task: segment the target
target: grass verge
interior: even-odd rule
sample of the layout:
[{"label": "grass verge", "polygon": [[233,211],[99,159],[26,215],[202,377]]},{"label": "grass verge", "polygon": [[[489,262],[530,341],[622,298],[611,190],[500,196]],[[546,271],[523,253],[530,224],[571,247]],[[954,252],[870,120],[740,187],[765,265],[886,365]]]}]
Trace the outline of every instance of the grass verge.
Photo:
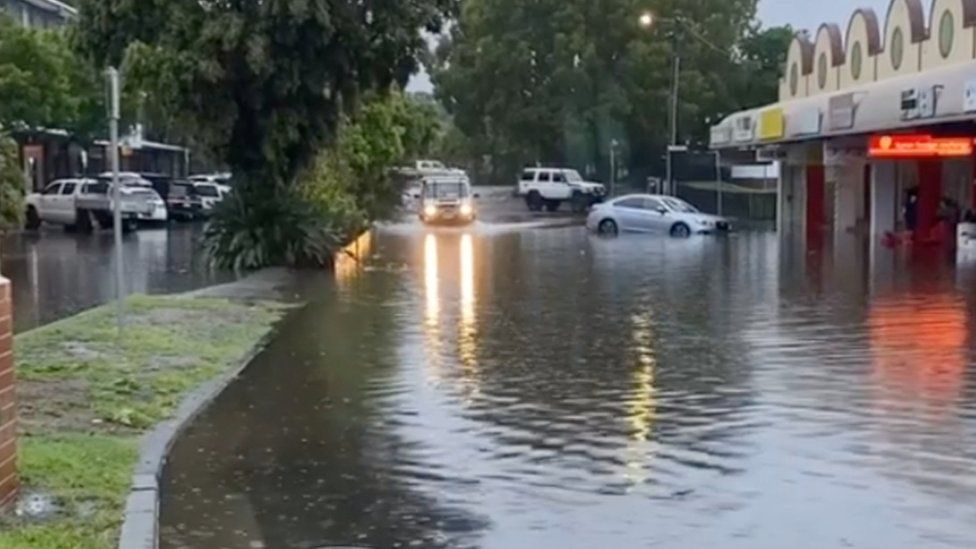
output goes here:
[{"label": "grass verge", "polygon": [[162,419],[171,416],[187,392],[236,365],[271,329],[283,310],[275,304],[246,304],[224,300],[136,296],[127,300],[127,324],[124,336],[118,338],[113,307],[101,307],[15,337],[21,428],[19,465],[25,493],[41,493],[54,499],[57,511],[46,520],[27,522],[13,516],[0,520],[0,549],[40,548],[101,549],[115,546],[133,468],[138,456],[139,436]]}]

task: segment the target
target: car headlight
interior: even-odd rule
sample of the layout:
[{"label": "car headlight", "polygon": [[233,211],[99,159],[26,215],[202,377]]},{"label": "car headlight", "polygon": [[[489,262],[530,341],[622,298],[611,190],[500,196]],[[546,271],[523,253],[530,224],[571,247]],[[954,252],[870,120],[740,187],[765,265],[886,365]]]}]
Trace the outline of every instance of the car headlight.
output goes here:
[{"label": "car headlight", "polygon": [[461,215],[467,217],[471,216],[473,213],[473,209],[472,205],[468,203],[461,204],[460,211]]},{"label": "car headlight", "polygon": [[437,210],[436,206],[432,204],[429,204],[425,207],[424,212],[426,217],[435,217],[437,214]]}]

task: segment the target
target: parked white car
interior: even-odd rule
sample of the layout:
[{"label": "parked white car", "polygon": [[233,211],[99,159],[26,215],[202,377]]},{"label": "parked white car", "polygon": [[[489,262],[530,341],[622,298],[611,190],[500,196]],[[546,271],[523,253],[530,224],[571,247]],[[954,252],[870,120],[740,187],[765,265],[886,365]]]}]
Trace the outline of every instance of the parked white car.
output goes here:
[{"label": "parked white car", "polygon": [[395,170],[400,174],[409,180],[419,180],[426,177],[439,176],[466,176],[464,170],[448,167],[443,162],[436,160],[417,160],[412,165],[401,167]]},{"label": "parked white car", "polygon": [[195,184],[206,184],[215,185],[219,191],[222,198],[231,192],[232,188],[231,184],[232,174],[228,173],[217,173],[213,174],[199,174],[190,176],[189,180]]},{"label": "parked white car", "polygon": [[[113,211],[114,205],[111,195],[111,185],[103,181],[91,179],[66,179],[55,181],[47,185],[42,192],[29,194],[26,199],[26,228],[32,230],[38,229],[42,223],[62,225],[72,230],[91,231],[96,224],[103,229],[112,228],[114,220]],[[124,187],[120,190],[121,198],[121,210],[124,230],[132,230],[138,220],[151,215],[159,209],[166,210],[165,205],[156,193],[150,189]]]},{"label": "parked white car", "polygon": [[[201,201],[201,203],[204,214],[208,214],[212,212],[216,206],[225,198],[226,194],[230,192],[230,187],[221,186],[215,183],[201,182],[193,182],[194,188]],[[222,189],[227,188],[226,192]]]},{"label": "parked white car", "polygon": [[588,230],[606,235],[615,235],[621,232],[662,233],[681,238],[686,238],[695,234],[731,231],[731,224],[726,218],[702,213],[693,206],[680,199],[669,196],[636,194],[624,196],[594,207],[587,219]]},{"label": "parked white car", "polygon": [[606,188],[602,184],[585,181],[576,170],[560,168],[527,168],[523,173],[518,184],[518,194],[524,198],[530,211],[540,211],[544,208],[548,211],[553,212],[558,211],[563,202],[571,202],[573,212],[584,212],[594,204],[601,202],[606,197]]}]

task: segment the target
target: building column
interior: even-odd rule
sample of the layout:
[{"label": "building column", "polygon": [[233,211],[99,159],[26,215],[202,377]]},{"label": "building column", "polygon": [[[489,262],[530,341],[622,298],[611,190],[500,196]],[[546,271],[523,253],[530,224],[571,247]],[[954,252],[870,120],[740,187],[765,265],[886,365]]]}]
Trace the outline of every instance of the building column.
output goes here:
[{"label": "building column", "polygon": [[890,233],[894,233],[896,229],[896,221],[899,216],[896,177],[896,167],[893,161],[880,161],[872,164],[871,177],[871,203],[870,207],[871,229],[871,236],[873,242]]},{"label": "building column", "polygon": [[19,484],[16,467],[17,448],[16,444],[17,412],[14,389],[13,336],[13,308],[10,284],[7,279],[0,277],[0,509],[5,508],[16,498]]},{"label": "building column", "polygon": [[786,233],[801,229],[805,221],[803,213],[805,167],[783,163],[781,166],[778,187],[777,228],[780,233]]},{"label": "building column", "polygon": [[826,194],[825,167],[821,165],[810,165],[806,167],[806,183],[805,187],[806,193],[806,232],[808,236],[820,236],[826,223]]},{"label": "building column", "polygon": [[921,240],[929,239],[935,226],[938,222],[938,212],[942,194],[942,165],[939,160],[932,161],[919,161],[918,166],[919,186],[918,209],[918,221],[915,233],[916,239]]},{"label": "building column", "polygon": [[849,163],[836,168],[836,183],[834,201],[834,229],[835,235],[842,235],[852,233],[856,229],[863,210],[862,204],[864,191],[864,169],[860,163]]}]

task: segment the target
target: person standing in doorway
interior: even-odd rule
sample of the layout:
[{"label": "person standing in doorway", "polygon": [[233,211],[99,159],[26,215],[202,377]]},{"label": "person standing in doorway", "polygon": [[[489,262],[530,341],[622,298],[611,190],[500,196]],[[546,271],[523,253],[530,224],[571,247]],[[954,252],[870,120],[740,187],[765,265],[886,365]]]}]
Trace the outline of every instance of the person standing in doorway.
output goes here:
[{"label": "person standing in doorway", "polygon": [[903,211],[903,220],[905,224],[906,230],[912,233],[916,231],[918,223],[918,201],[919,197],[917,188],[912,188],[907,191]]}]

